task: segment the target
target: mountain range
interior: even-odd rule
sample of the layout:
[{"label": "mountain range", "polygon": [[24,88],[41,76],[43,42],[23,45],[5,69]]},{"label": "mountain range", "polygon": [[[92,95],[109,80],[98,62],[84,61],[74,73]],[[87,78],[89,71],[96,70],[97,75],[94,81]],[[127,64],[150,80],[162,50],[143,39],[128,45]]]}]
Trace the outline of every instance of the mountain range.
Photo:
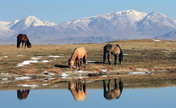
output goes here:
[{"label": "mountain range", "polygon": [[16,36],[21,33],[27,34],[31,43],[38,44],[55,44],[78,43],[100,43],[117,40],[128,39],[147,39],[152,38],[172,40],[176,40],[176,20],[163,14],[157,12],[147,13],[143,12],[139,12],[135,10],[126,10],[118,12],[112,13],[91,17],[82,18],[70,21],[67,21],[60,24],[56,24],[52,22],[44,21],[39,19],[34,16],[30,16],[25,18],[21,20],[17,20],[10,22],[0,21],[0,44],[16,44]]}]

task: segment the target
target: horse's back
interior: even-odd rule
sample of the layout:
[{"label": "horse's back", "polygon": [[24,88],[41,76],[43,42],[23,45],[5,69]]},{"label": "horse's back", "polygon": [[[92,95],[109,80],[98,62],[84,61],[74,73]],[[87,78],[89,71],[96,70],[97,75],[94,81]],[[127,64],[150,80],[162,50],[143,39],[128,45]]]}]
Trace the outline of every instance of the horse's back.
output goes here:
[{"label": "horse's back", "polygon": [[119,54],[120,53],[120,49],[118,44],[106,44],[104,47],[104,52],[107,52],[105,53],[110,52],[114,54],[118,54],[117,53]]},{"label": "horse's back", "polygon": [[27,40],[28,38],[26,34],[19,34],[17,37],[17,39],[22,40]]},{"label": "horse's back", "polygon": [[80,55],[81,59],[83,57],[88,54],[87,53],[87,52],[85,48],[84,47],[80,47],[76,49],[75,53],[77,53],[79,57]]}]

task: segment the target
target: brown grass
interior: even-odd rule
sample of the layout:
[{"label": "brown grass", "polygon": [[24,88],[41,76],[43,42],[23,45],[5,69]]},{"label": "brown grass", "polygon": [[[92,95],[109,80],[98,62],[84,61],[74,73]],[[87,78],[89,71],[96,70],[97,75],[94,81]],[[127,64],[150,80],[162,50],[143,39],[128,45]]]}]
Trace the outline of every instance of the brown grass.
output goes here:
[{"label": "brown grass", "polygon": [[[24,75],[29,75],[43,74],[42,72],[46,71],[54,73],[60,73],[70,71],[67,67],[68,63],[68,59],[69,59],[74,49],[78,47],[84,47],[87,49],[88,53],[88,60],[91,61],[96,61],[96,63],[88,63],[87,66],[86,71],[92,71],[99,72],[103,70],[101,69],[106,69],[109,71],[122,71],[120,72],[127,71],[140,71],[146,69],[149,71],[164,71],[175,72],[176,70],[176,41],[161,41],[157,42],[152,40],[120,40],[122,41],[109,42],[112,43],[118,44],[120,45],[122,49],[124,54],[128,54],[129,55],[124,55],[124,60],[122,65],[117,65],[117,66],[105,64],[105,65],[102,64],[103,58],[103,46],[107,43],[101,44],[79,44],[57,45],[32,45],[32,48],[20,49],[16,48],[16,45],[0,45],[0,73],[4,73]],[[35,63],[21,67],[17,67],[18,63],[20,63],[26,60],[30,60],[32,56],[33,57],[37,57],[38,56],[42,56],[42,58],[38,60],[39,62],[40,63]],[[52,58],[48,57],[49,55],[58,56],[63,56],[65,57],[56,58]],[[41,63],[42,60],[52,60],[51,62],[45,63]],[[115,61],[112,58],[111,62]],[[8,56],[7,58],[3,56]],[[21,56],[18,55],[23,55]]]}]

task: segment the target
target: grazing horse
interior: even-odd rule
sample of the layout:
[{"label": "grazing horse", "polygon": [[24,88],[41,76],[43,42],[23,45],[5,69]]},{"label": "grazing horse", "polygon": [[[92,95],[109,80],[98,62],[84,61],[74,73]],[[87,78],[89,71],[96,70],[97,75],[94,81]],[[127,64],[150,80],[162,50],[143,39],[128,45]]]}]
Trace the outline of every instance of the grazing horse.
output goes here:
[{"label": "grazing horse", "polygon": [[23,100],[21,99],[26,99],[30,91],[31,90],[17,90],[17,95],[18,99]]},{"label": "grazing horse", "polygon": [[76,88],[74,85],[71,80],[70,82],[69,80],[68,84],[68,88],[71,92],[73,96],[76,101],[84,101],[86,99],[87,95],[86,85],[86,81],[84,80],[85,81],[83,85],[82,82],[79,78],[76,82]]},{"label": "grazing horse", "polygon": [[108,44],[104,46],[104,53],[103,60],[103,64],[105,64],[106,58],[106,53],[108,53],[108,58],[107,56],[109,65],[111,64],[110,61],[110,57],[112,53],[114,56],[115,61],[114,64],[116,65],[117,64],[116,60],[117,62],[117,57],[119,54],[119,61],[120,65],[123,59],[123,53],[119,45],[117,44]]},{"label": "grazing horse", "polygon": [[76,67],[78,70],[78,65],[80,70],[81,69],[82,61],[83,59],[84,67],[85,70],[86,66],[87,53],[86,49],[83,47],[79,47],[81,48],[76,48],[73,53],[72,55],[68,61],[68,66],[71,70],[73,65],[74,65],[74,61],[76,61]]},{"label": "grazing horse", "polygon": [[28,49],[29,48],[31,48],[31,44],[26,34],[19,34],[17,37],[17,48],[20,48],[20,44],[22,43],[22,47],[23,47],[23,43],[25,43],[25,49],[27,44]]},{"label": "grazing horse", "polygon": [[115,84],[114,85],[114,89],[111,90],[110,85],[110,79],[108,82],[108,91],[106,91],[106,83],[104,79],[103,82],[104,92],[104,96],[107,100],[114,99],[118,99],[120,96],[122,92],[123,88],[123,84],[120,78],[119,85],[117,88],[117,79],[114,79]]}]

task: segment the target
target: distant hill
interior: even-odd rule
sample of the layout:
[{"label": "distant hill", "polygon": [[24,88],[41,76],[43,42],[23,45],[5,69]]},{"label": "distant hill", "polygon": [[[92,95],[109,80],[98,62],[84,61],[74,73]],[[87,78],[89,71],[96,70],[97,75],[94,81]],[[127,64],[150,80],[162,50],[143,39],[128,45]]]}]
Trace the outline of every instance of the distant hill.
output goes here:
[{"label": "distant hill", "polygon": [[[34,16],[30,16],[25,18],[21,20],[16,20],[12,22],[8,22],[0,21],[0,43],[16,43],[16,37],[19,33],[23,33],[27,34],[31,42],[31,43],[40,44],[54,44],[77,43],[100,43],[110,41],[126,39],[143,39],[156,38],[156,36],[160,36],[164,34],[167,34],[168,32],[176,30],[176,20],[163,14],[156,12],[149,13],[134,11],[136,10],[126,10],[122,11],[108,14],[91,17],[82,18],[70,21],[67,21],[60,24],[56,24],[52,22],[44,21],[39,19]],[[171,38],[175,40],[176,40],[175,38]]]},{"label": "distant hill", "polygon": [[168,40],[176,40],[176,30],[175,30],[173,31],[172,31],[168,33],[154,37],[157,39]]}]

